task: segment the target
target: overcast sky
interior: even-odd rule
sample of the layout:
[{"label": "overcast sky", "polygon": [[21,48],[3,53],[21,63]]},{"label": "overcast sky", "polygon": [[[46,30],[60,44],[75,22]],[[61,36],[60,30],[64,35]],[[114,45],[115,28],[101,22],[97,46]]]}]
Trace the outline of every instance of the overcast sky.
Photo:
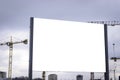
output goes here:
[{"label": "overcast sky", "polygon": [[[10,41],[9,40],[11,35],[12,37],[13,35],[13,40],[16,41],[18,41],[26,39],[26,38],[29,39],[29,31],[30,17],[34,17],[43,18],[67,20],[74,21],[85,21],[83,22],[91,21],[100,20],[111,21],[115,21],[113,20],[119,21],[120,19],[120,0],[0,0],[0,42]],[[13,76],[22,76],[23,74],[27,76],[28,68],[28,61],[29,49],[29,45],[19,44],[18,44],[14,46],[13,63]],[[120,38],[119,36],[120,32],[119,26],[115,26],[117,27],[110,27],[108,28],[109,34],[109,52],[110,56],[114,56],[113,51],[112,44],[115,43],[115,50],[116,56],[120,57],[119,52],[120,52],[119,48],[120,40],[119,42]],[[0,46],[0,71],[7,71],[8,67],[8,47],[6,46]],[[115,67],[113,65],[113,61],[109,61],[112,63],[111,66],[111,67]]]}]

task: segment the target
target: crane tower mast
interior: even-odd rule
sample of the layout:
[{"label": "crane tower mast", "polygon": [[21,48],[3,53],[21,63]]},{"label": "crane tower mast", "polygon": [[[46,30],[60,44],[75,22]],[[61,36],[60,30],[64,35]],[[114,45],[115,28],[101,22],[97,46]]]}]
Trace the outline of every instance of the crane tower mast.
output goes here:
[{"label": "crane tower mast", "polygon": [[12,57],[13,51],[13,47],[12,36],[11,39],[9,43],[6,45],[9,46],[9,60],[8,73],[8,78],[10,78],[11,80],[12,74]]}]

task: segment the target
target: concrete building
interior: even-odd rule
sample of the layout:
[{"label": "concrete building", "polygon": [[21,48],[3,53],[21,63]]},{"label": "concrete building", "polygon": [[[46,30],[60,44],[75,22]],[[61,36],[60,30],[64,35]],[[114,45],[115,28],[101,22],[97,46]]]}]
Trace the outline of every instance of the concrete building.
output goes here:
[{"label": "concrete building", "polygon": [[77,75],[76,78],[76,80],[83,80],[83,75]]},{"label": "concrete building", "polygon": [[6,78],[6,72],[0,71],[0,78]]},{"label": "concrete building", "polygon": [[48,76],[48,80],[57,80],[57,75],[55,74],[49,74]]}]

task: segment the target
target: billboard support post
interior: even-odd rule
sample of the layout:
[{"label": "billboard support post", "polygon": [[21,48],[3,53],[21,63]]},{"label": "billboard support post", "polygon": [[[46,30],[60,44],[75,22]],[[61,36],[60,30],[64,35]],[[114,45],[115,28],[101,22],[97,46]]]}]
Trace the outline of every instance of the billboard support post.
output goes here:
[{"label": "billboard support post", "polygon": [[107,24],[104,24],[104,28],[105,38],[105,54],[106,66],[105,79],[105,80],[109,80],[109,65],[108,52],[108,36],[107,31],[108,33],[107,28]]},{"label": "billboard support post", "polygon": [[32,80],[32,70],[33,58],[33,17],[31,17],[30,20],[30,41],[29,45],[30,43],[29,52],[29,74],[28,72],[29,76],[29,80]]}]

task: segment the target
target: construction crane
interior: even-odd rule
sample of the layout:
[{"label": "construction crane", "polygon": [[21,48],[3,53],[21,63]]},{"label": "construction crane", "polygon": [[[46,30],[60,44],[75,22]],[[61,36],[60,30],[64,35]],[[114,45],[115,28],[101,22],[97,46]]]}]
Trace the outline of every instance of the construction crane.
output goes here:
[{"label": "construction crane", "polygon": [[103,24],[108,24],[106,25],[111,26],[120,25],[120,21],[88,21],[88,23],[92,23]]},{"label": "construction crane", "polygon": [[114,60],[115,63],[117,60],[120,60],[120,58],[118,57],[111,57],[111,60]]},{"label": "construction crane", "polygon": [[111,44],[113,45],[113,49],[114,57],[109,58],[112,60],[114,60],[114,64],[115,68],[113,71],[114,71],[114,80],[116,80],[116,66],[117,68],[116,63],[118,59],[119,61],[120,57],[116,57],[115,52],[115,43]]},{"label": "construction crane", "polygon": [[9,64],[8,69],[8,79],[11,80],[12,80],[12,61],[13,49],[13,45],[16,44],[22,43],[27,44],[28,43],[27,39],[23,40],[24,41],[19,41],[13,42],[12,39],[12,35],[9,42],[0,43],[0,46],[5,45],[7,45],[9,48],[9,62],[8,66]]}]

